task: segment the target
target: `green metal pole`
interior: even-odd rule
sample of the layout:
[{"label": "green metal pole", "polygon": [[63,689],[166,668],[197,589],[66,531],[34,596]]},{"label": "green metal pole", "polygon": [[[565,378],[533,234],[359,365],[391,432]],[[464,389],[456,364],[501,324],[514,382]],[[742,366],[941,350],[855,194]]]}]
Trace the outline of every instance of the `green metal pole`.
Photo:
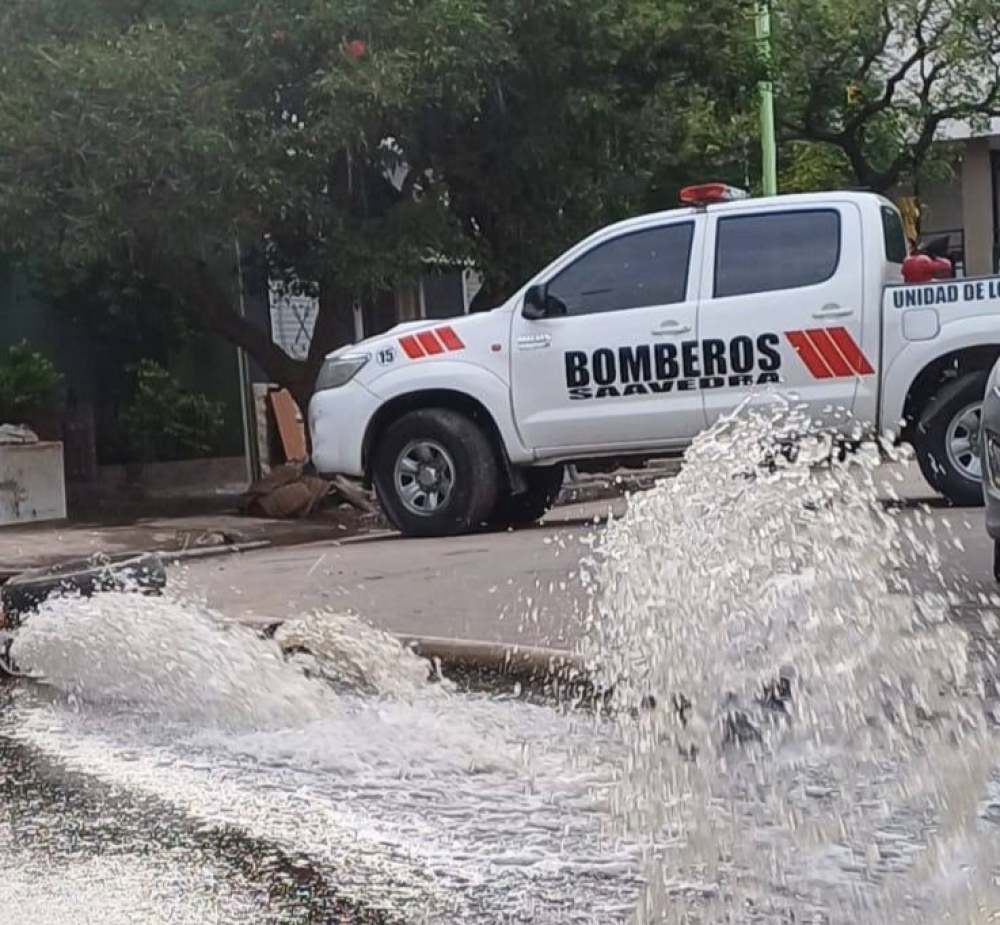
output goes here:
[{"label": "green metal pole", "polygon": [[770,78],[771,58],[770,33],[770,0],[758,0],[756,7],[756,37],[762,64],[765,69],[765,79],[759,83],[760,101],[760,122],[762,153],[762,177],[763,195],[768,196],[777,195],[777,156],[775,131],[773,85]]}]

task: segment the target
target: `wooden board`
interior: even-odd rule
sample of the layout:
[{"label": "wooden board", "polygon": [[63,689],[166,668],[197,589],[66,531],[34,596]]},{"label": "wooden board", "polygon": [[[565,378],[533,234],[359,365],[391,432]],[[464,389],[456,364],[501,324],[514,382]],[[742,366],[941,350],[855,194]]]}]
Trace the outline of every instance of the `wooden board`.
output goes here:
[{"label": "wooden board", "polygon": [[281,441],[286,461],[304,461],[308,456],[304,422],[298,406],[287,390],[277,390],[269,393],[269,398]]}]

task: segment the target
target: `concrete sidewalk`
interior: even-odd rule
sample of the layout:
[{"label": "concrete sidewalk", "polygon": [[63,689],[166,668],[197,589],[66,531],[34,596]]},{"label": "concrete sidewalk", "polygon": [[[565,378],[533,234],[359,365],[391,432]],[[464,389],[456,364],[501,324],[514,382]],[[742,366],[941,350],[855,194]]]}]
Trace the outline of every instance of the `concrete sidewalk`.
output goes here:
[{"label": "concrete sidewalk", "polygon": [[351,511],[343,517],[295,521],[261,519],[230,514],[209,514],[187,517],[142,519],[129,524],[41,524],[0,528],[0,581],[27,569],[43,567],[100,553],[115,554],[144,551],[176,554],[183,559],[216,553],[339,540],[379,528],[377,519]]},{"label": "concrete sidewalk", "polygon": [[[332,515],[300,520],[272,520],[215,512],[190,516],[141,518],[127,523],[111,523],[96,517],[92,522],[26,525],[0,528],[0,582],[30,568],[41,568],[99,553],[117,554],[142,551],[178,554],[183,559],[252,549],[329,542],[382,532],[387,527],[378,515],[367,515],[342,507]],[[627,492],[648,489],[657,480],[675,474],[679,464],[671,461],[640,470],[618,470],[605,474],[586,474],[567,481],[558,506],[619,497]]]}]

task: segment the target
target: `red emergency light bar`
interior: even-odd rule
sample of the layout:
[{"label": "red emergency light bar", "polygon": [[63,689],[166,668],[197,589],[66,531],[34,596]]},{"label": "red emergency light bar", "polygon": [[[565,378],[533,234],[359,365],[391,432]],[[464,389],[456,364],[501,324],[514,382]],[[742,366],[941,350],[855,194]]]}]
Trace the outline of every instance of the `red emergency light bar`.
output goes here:
[{"label": "red emergency light bar", "polygon": [[702,206],[717,203],[741,200],[749,198],[749,192],[718,182],[683,187],[680,192],[680,200],[683,205]]}]

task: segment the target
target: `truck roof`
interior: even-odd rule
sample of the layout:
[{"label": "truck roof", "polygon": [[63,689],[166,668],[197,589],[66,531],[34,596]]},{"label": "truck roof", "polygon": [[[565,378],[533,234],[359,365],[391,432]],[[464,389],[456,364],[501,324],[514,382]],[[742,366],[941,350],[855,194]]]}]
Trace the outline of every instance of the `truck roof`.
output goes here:
[{"label": "truck roof", "polygon": [[846,202],[869,203],[873,201],[892,206],[892,202],[882,195],[874,192],[849,190],[835,190],[805,193],[783,194],[769,197],[756,197],[691,206],[682,206],[672,209],[638,215],[603,228],[597,233],[602,234],[610,231],[645,226],[654,221],[682,215],[692,215],[707,211],[729,213],[738,213],[743,211],[759,209],[762,204],[782,206],[821,205],[833,202],[842,203]]}]

